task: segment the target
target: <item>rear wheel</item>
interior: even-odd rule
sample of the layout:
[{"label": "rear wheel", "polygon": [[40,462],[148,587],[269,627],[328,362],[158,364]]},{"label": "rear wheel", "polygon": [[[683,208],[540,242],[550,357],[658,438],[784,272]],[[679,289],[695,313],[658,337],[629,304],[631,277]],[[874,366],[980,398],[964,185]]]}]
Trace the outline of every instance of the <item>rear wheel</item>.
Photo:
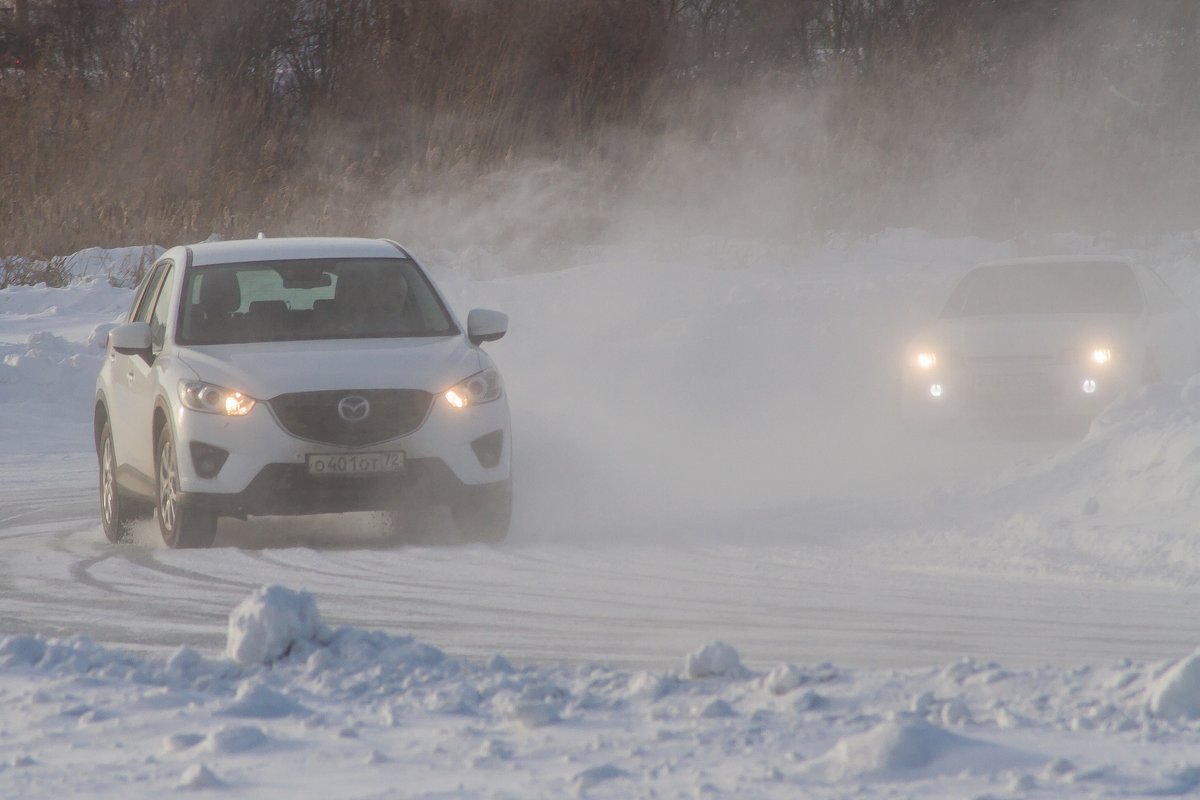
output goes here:
[{"label": "rear wheel", "polygon": [[164,542],[171,548],[203,548],[211,546],[215,537],[217,518],[216,513],[185,507],[180,500],[177,454],[169,431],[164,430],[161,436],[156,466],[157,484],[157,517]]},{"label": "rear wheel", "polygon": [[451,503],[450,508],[452,518],[462,537],[472,541],[491,543],[500,543],[506,539],[510,528],[512,504],[511,480],[499,484],[477,487],[468,487],[468,491]]},{"label": "rear wheel", "polygon": [[106,422],[102,430],[99,458],[99,482],[100,506],[102,526],[107,539],[114,544],[128,539],[131,526],[134,521],[145,514],[146,507],[121,495],[116,479],[116,465],[114,444],[110,424]]}]

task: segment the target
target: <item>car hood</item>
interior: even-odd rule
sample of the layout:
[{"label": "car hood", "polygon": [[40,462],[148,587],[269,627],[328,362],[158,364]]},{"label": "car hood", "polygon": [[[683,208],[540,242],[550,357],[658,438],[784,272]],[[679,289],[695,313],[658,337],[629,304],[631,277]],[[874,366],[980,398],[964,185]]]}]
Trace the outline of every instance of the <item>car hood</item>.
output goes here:
[{"label": "car hood", "polygon": [[418,389],[438,393],[484,368],[479,352],[459,336],[427,339],[359,339],[252,343],[188,347],[180,351],[179,358],[196,372],[198,379],[240,391],[253,397],[265,399],[292,392],[346,389],[380,389],[395,388]]},{"label": "car hood", "polygon": [[1066,350],[1078,350],[1102,347],[1135,347],[1139,331],[1139,318],[1131,315],[1012,315],[942,319],[914,343],[915,347],[979,357],[1055,357]]}]

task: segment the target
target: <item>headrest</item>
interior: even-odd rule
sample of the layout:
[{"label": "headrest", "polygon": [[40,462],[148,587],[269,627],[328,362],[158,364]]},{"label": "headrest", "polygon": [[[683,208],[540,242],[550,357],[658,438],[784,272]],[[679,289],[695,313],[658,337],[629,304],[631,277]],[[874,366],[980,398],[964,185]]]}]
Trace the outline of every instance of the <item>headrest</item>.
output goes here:
[{"label": "headrest", "polygon": [[207,313],[232,313],[240,307],[241,301],[239,284],[235,272],[227,270],[215,270],[203,273],[201,280],[199,299],[199,304]]},{"label": "headrest", "polygon": [[335,289],[335,298],[341,308],[345,309],[349,306],[363,311],[374,310],[398,311],[403,307],[407,294],[407,282],[399,270],[387,268],[381,269],[358,269],[346,270],[339,273]]}]

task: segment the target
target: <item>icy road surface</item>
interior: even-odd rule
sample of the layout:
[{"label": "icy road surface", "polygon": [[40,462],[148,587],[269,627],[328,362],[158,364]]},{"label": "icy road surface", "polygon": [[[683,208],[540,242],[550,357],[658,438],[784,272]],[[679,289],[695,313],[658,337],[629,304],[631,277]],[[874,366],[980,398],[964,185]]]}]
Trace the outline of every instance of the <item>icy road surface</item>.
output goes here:
[{"label": "icy road surface", "polygon": [[1128,656],[1156,660],[1188,651],[1200,640],[1200,592],[1175,586],[1147,587],[1102,581],[934,571],[906,561],[893,566],[874,560],[873,553],[896,554],[893,546],[860,549],[805,544],[802,522],[791,544],[553,544],[385,548],[365,530],[358,535],[323,535],[317,523],[305,523],[299,535],[269,543],[263,533],[280,523],[230,524],[212,551],[174,552],[162,548],[149,524],[140,528],[136,545],[108,546],[95,522],[90,493],[80,492],[39,510],[11,516],[0,529],[0,631],[60,635],[84,632],[101,642],[162,654],[184,643],[212,653],[223,647],[227,612],[248,592],[275,581],[304,588],[318,596],[329,622],[415,635],[459,656],[484,658],[500,651],[511,659],[541,663],[609,663],[624,667],[663,668],[678,661],[679,654],[710,640],[734,641],[749,664],[831,662],[853,666],[891,667],[939,664],[967,655],[1017,666],[1106,662]]}]

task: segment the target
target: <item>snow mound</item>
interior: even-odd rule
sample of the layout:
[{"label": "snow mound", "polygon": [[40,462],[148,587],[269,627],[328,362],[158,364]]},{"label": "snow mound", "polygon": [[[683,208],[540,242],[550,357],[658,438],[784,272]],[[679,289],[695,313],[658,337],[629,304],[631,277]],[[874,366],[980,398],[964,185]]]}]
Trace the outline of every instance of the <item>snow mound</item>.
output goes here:
[{"label": "snow mound", "polygon": [[725,677],[736,678],[746,677],[749,673],[742,664],[738,653],[733,647],[718,641],[706,645],[685,657],[685,673],[691,678]]},{"label": "snow mound", "polygon": [[117,287],[96,278],[83,278],[63,287],[49,287],[44,284],[30,285],[13,285],[0,290],[0,317],[10,322],[52,322],[56,325],[71,325],[81,318],[96,318],[111,319],[128,312],[132,298],[130,288]]},{"label": "snow mound", "polygon": [[257,683],[247,683],[240,686],[234,702],[221,713],[227,716],[267,719],[306,715],[310,712],[304,706],[274,690]]},{"label": "snow mound", "polygon": [[78,403],[90,398],[103,355],[99,349],[71,342],[50,332],[41,331],[30,335],[24,345],[0,345],[0,401],[10,402],[27,401],[66,403]]},{"label": "snow mound", "polygon": [[268,741],[268,737],[260,728],[253,726],[233,726],[220,728],[212,732],[204,739],[202,747],[206,750],[215,754],[233,754],[246,752],[262,746]]},{"label": "snow mound", "polygon": [[193,790],[220,789],[226,786],[225,782],[218,778],[206,765],[198,764],[188,767],[183,773],[176,788],[183,790]]},{"label": "snow mound", "polygon": [[89,277],[100,277],[116,286],[135,287],[138,277],[149,269],[164,251],[162,247],[151,245],[105,249],[97,247],[83,249],[65,258],[64,263],[65,271],[76,278]]},{"label": "snow mound", "polygon": [[267,665],[286,656],[298,645],[327,643],[331,634],[321,621],[314,596],[305,591],[295,591],[274,584],[260,589],[237,606],[230,615],[226,653],[230,659],[241,665]]},{"label": "snow mound", "polygon": [[1148,694],[1148,710],[1155,716],[1168,719],[1189,720],[1200,718],[1200,649],[1190,656],[1177,662],[1150,686]]},{"label": "snow mound", "polygon": [[601,783],[621,778],[629,777],[629,773],[609,763],[601,765],[584,770],[574,776],[573,781],[577,784],[581,791],[585,791]]},{"label": "snow mound", "polygon": [[988,504],[999,514],[1055,512],[1072,516],[1086,514],[1195,509],[1200,505],[1200,374],[1185,382],[1151,384],[1119,398],[1094,421],[1085,437],[1044,461],[1009,475],[987,495]]},{"label": "snow mound", "polygon": [[852,779],[899,779],[963,773],[993,773],[1029,762],[1029,758],[1013,750],[956,734],[917,718],[901,718],[884,722],[865,732],[840,739],[828,752],[814,760],[806,770],[812,777],[831,782]]}]

